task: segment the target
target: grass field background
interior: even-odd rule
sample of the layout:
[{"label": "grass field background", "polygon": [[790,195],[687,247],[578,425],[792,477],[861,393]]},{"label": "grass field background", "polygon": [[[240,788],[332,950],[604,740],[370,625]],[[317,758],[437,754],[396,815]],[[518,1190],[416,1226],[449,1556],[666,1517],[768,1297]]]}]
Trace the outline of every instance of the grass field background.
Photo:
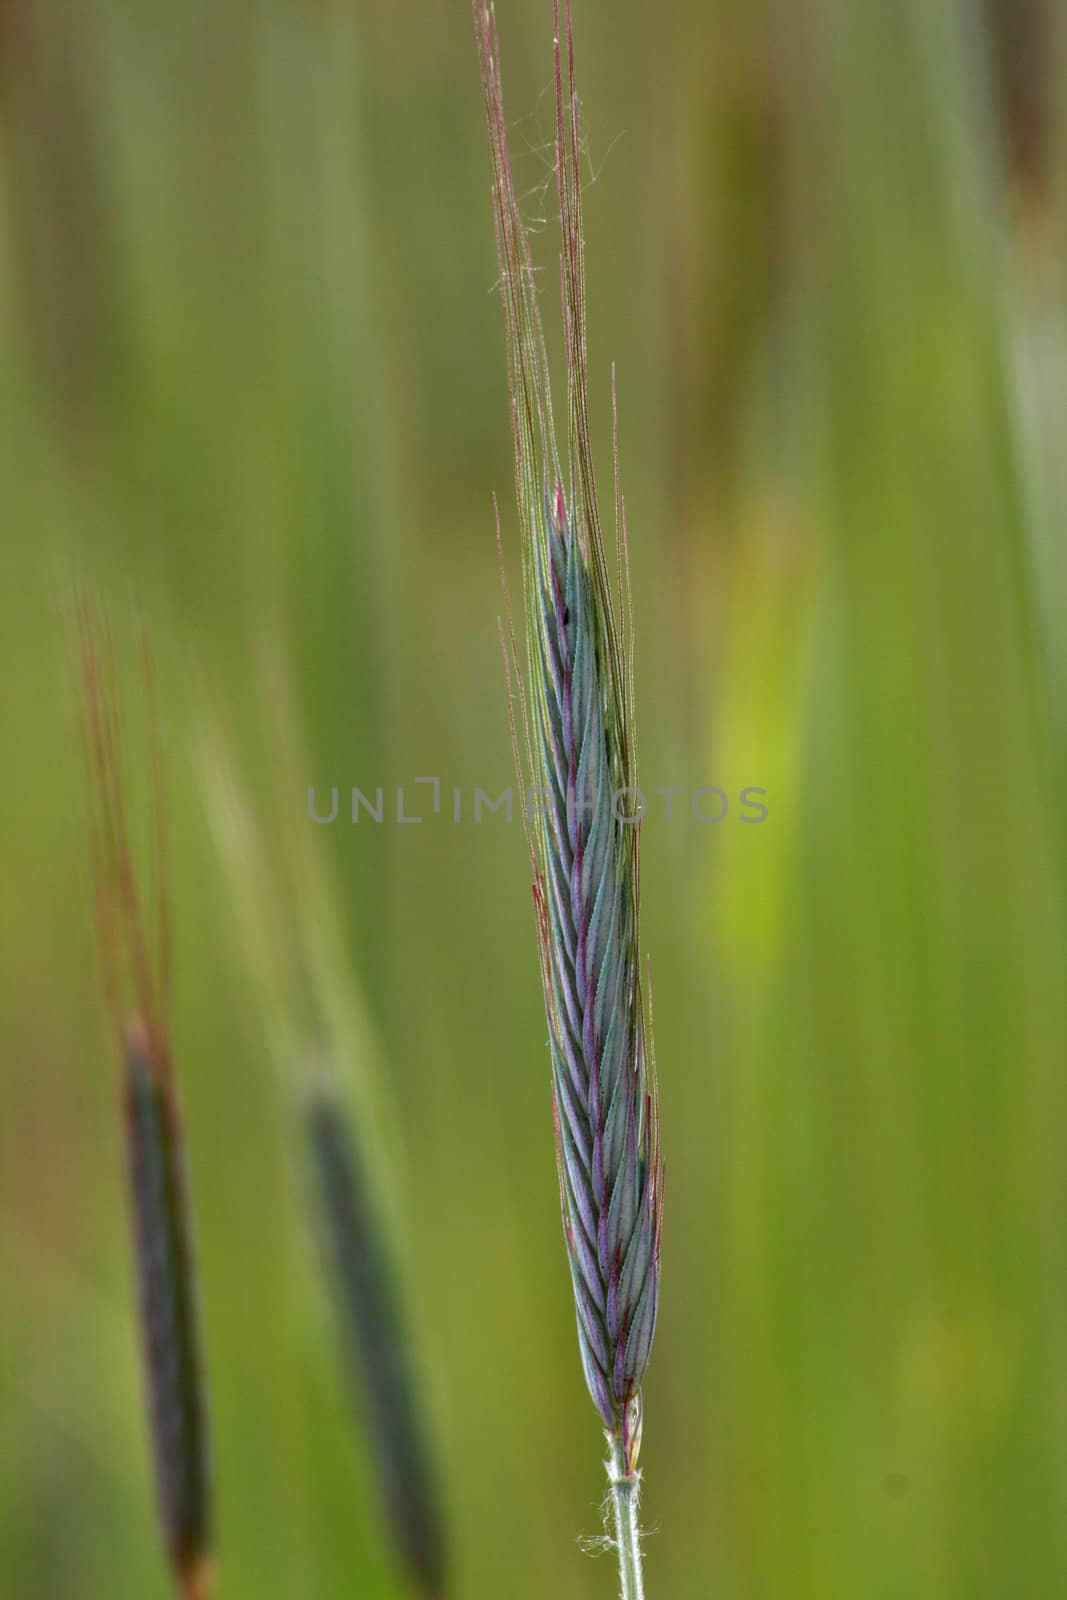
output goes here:
[{"label": "grass field background", "polygon": [[[146,1600],[169,1592],[154,1520],[132,1308],[114,1056],[100,1007],[65,596],[78,578],[151,627],[167,751],[177,947],[175,1046],[185,1095],[215,1444],[221,1600],[400,1596],[307,1231],[289,1107],[269,1060],[205,810],[199,740],[207,718],[220,727],[275,865],[304,828],[340,907],[345,959],[376,1047],[341,1071],[371,1077],[386,1114],[392,1192],[450,1518],[455,1596],[607,1600],[616,1574],[576,1542],[600,1531],[601,1436],[581,1378],[553,1167],[548,1057],[520,827],[468,807],[510,783],[491,492],[501,495],[508,562],[518,580],[502,333],[475,52],[466,0],[237,0],[229,6],[43,2],[0,10],[0,731],[0,1589],[19,1600]],[[1063,141],[1053,7],[919,0],[689,1],[577,0],[575,26],[589,153],[587,204],[593,427],[610,477],[610,363],[616,363],[635,593],[642,774],[651,796],[643,837],[644,943],[652,963],[667,1183],[661,1318],[645,1395],[647,1582],[651,1600],[1051,1600],[1067,1590],[1067,524]],[[549,0],[500,0],[498,14],[518,167],[554,327]],[[278,741],[269,661],[293,675],[306,753]],[[346,822],[344,791],[382,785],[386,820]],[[339,822],[314,830],[305,811],[307,787],[343,790]],[[688,797],[714,784],[732,799],[720,824],[697,821]],[[741,823],[743,787],[766,789],[767,821]],[[441,776],[442,813],[430,815],[425,775]],[[425,823],[395,822],[396,788]]]}]

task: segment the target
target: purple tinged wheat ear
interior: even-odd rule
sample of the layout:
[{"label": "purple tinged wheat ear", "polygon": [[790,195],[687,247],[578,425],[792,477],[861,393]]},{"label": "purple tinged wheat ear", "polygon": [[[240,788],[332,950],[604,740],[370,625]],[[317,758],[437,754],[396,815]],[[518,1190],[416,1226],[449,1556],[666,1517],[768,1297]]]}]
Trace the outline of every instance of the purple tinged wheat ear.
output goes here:
[{"label": "purple tinged wheat ear", "polygon": [[562,1211],[585,1379],[606,1431],[623,1600],[637,1600],[643,1593],[636,1515],[642,1384],[652,1345],[658,1302],[662,1197],[654,1062],[641,980],[639,949],[639,834],[625,514],[616,483],[616,576],[611,578],[601,526],[588,423],[584,266],[579,127],[569,0],[562,43],[558,2],[555,6],[556,174],[562,232],[561,287],[567,382],[567,448],[562,466],[556,440],[545,346],[528,237],[518,208],[508,148],[493,8],[475,0],[473,7],[492,157],[494,212],[505,324],[518,508],[522,532],[527,670],[523,679],[509,610],[504,638],[511,705],[518,700],[528,779],[538,803],[523,807],[531,851],[540,960],[550,1039],[554,1115]]},{"label": "purple tinged wheat ear", "polygon": [[329,1274],[346,1364],[370,1431],[384,1509],[396,1548],[422,1600],[441,1600],[446,1591],[445,1540],[435,1472],[427,1442],[397,1266],[377,1210],[379,1203],[368,1177],[360,1143],[340,1097],[325,1076],[307,1098],[305,1110],[307,1135]]},{"label": "purple tinged wheat ear", "polygon": [[206,1600],[211,1591],[211,1511],[206,1416],[199,1341],[196,1280],[187,1189],[185,1145],[169,1039],[170,947],[161,766],[147,647],[142,657],[152,745],[151,784],[155,845],[153,918],[142,894],[131,848],[122,753],[123,716],[116,656],[111,633],[84,595],[79,602],[82,703],[91,797],[91,831],[98,929],[107,1006],[121,1054],[128,1188],[140,1306],[142,1348],[160,1520],[177,1590],[184,1600]]},{"label": "purple tinged wheat ear", "polygon": [[[348,970],[338,909],[313,833],[304,820],[288,821],[272,834],[270,853],[230,752],[210,716],[200,739],[200,762],[207,806],[239,931],[237,943],[255,998],[265,1044],[291,1101],[308,1171],[308,1186],[334,1311],[340,1351],[355,1401],[353,1409],[376,1477],[385,1524],[412,1593],[424,1600],[439,1600],[450,1591],[446,1510],[406,1288],[406,1252],[397,1233],[398,1206],[385,1108],[378,1100],[377,1047],[360,992]],[[279,769],[297,771],[306,765],[281,638],[270,653],[269,694]]]}]

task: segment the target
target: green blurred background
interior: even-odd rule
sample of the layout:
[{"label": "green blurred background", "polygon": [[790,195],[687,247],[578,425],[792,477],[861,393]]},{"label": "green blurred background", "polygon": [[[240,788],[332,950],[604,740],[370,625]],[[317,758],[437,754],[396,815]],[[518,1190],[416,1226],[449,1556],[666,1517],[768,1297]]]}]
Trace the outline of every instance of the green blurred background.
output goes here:
[{"label": "green blurred background", "polygon": [[[610,474],[610,362],[616,362],[635,589],[642,771],[648,786],[766,788],[768,821],[708,826],[654,798],[644,833],[644,944],[652,960],[667,1180],[661,1319],[645,1396],[647,1580],[651,1600],[957,1600],[1067,1593],[1067,514],[1063,133],[1052,0],[578,1],[575,33],[589,147],[588,253],[594,428]],[[617,1575],[575,1542],[600,1530],[601,1440],[580,1372],[553,1167],[548,1066],[524,844],[500,816],[452,824],[449,791],[510,782],[490,491],[498,490],[516,582],[509,431],[482,113],[467,0],[234,0],[230,5],[11,0],[0,8],[0,727],[0,1593],[15,1600],[164,1597],[132,1318],[114,1052],[102,1018],[91,924],[83,783],[62,598],[73,575],[150,620],[168,753],[178,962],[175,1031],[191,1148],[215,1441],[222,1600],[404,1594],[378,1520],[371,1470],[347,1401],[304,1216],[288,1109],[267,1055],[202,800],[196,734],[211,703],[270,849],[277,816],[305,825],[306,787],[395,787],[440,774],[445,810],[418,827],[340,822],[314,836],[343,912],[347,958],[379,1041],[377,1080],[396,1134],[393,1192],[448,1505],[457,1597],[608,1597]],[[517,161],[554,322],[550,0],[500,0],[499,20]],[[308,770],[278,757],[259,662],[284,647],[298,688]]]}]

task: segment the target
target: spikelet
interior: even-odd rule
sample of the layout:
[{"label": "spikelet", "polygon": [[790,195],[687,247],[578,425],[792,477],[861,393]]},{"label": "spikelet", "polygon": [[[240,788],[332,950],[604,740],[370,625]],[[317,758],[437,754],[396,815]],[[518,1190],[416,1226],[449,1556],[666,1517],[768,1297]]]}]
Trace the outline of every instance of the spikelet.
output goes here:
[{"label": "spikelet", "polygon": [[517,500],[522,531],[527,667],[524,685],[509,611],[504,638],[511,706],[517,697],[533,799],[524,809],[531,851],[541,969],[550,1034],[554,1114],[563,1218],[576,1306],[579,1342],[588,1388],[611,1441],[613,1483],[634,1476],[641,1434],[640,1390],[652,1345],[658,1298],[662,1190],[659,1159],[654,1065],[642,991],[638,940],[640,807],[632,739],[633,707],[625,514],[616,480],[616,572],[611,576],[602,535],[588,424],[580,146],[570,7],[566,4],[566,69],[555,5],[556,173],[562,230],[561,289],[568,395],[566,464],[561,468],[555,436],[546,353],[528,238],[519,212],[507,144],[496,28],[492,9],[473,1],[493,166],[495,219],[512,410]]},{"label": "spikelet", "polygon": [[140,1302],[142,1346],[160,1518],[178,1592],[188,1600],[205,1600],[210,1591],[211,1524],[206,1411],[202,1385],[196,1295],[181,1116],[169,1042],[170,945],[161,764],[147,646],[143,654],[147,715],[154,744],[151,779],[154,832],[154,901],[151,918],[138,881],[131,844],[122,748],[123,715],[115,650],[110,628],[100,621],[86,596],[78,601],[83,719],[92,803],[92,845],[98,930],[107,1005],[121,1054],[128,1185]]}]

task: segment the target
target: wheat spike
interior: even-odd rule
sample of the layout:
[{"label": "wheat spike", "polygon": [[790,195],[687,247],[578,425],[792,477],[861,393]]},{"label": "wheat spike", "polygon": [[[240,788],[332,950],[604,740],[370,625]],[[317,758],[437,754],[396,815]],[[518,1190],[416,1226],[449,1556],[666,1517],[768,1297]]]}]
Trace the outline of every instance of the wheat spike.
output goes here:
[{"label": "wheat spike", "polygon": [[151,786],[154,833],[154,901],[150,908],[143,894],[131,843],[123,753],[123,711],[112,631],[84,595],[78,606],[83,720],[91,792],[91,832],[98,928],[107,1005],[122,1061],[127,1178],[141,1317],[141,1336],[159,1512],[177,1590],[186,1600],[207,1600],[211,1586],[211,1509],[206,1407],[202,1380],[196,1283],[181,1114],[169,1036],[170,950],[161,760],[152,691],[151,662],[144,644],[143,667],[147,712],[153,743]]},{"label": "wheat spike", "polygon": [[618,574],[612,584],[601,526],[588,423],[584,264],[579,132],[570,3],[561,39],[559,5],[555,4],[556,173],[562,232],[561,289],[567,380],[567,448],[562,466],[555,435],[546,353],[529,240],[518,208],[508,149],[495,18],[492,9],[474,0],[474,14],[492,156],[494,211],[506,336],[526,614],[526,670],[524,682],[510,610],[503,634],[513,728],[521,728],[533,801],[524,808],[532,859],[539,952],[549,1030],[560,1193],[585,1378],[606,1431],[624,1600],[640,1595],[642,1583],[636,1525],[637,1460],[641,1433],[641,1386],[650,1355],[658,1301],[662,1197],[654,1062],[642,990],[638,937],[640,801],[637,788],[624,507],[616,485]]}]

